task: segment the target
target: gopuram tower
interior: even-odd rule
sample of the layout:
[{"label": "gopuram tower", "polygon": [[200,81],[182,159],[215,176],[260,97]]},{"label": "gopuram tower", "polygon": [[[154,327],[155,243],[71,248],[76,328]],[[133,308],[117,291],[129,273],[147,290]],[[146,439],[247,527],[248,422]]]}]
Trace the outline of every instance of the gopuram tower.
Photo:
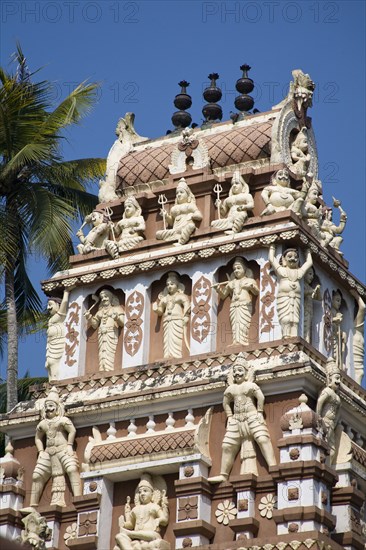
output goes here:
[{"label": "gopuram tower", "polygon": [[49,383],[35,390],[33,401],[21,403],[0,421],[1,430],[11,438],[0,461],[1,535],[35,550],[169,550],[189,548],[204,550],[362,550],[365,543],[366,448],[365,392],[362,388],[366,287],[353,276],[342,253],[342,232],[348,220],[338,197],[329,206],[324,203],[313,125],[308,115],[315,86],[308,74],[295,69],[287,98],[267,112],[253,112],[252,84],[246,64],[237,83],[236,114],[223,123],[217,74],[210,74],[211,85],[205,90],[204,125],[191,128],[190,99],[185,80],[175,100],[174,131],[156,140],[137,135],[132,112],[119,120],[97,206],[78,231],[78,253],[70,258],[70,268],[43,282],[50,312],[46,358]]}]

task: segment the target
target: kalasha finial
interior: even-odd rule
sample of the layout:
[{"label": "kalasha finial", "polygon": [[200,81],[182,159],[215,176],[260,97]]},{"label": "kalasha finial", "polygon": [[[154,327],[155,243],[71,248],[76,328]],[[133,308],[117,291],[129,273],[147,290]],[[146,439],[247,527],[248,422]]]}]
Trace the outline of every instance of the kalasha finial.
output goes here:
[{"label": "kalasha finial", "polygon": [[189,108],[190,108],[192,104],[192,100],[191,96],[187,92],[187,87],[189,86],[189,82],[182,80],[178,84],[181,88],[181,92],[175,96],[174,103],[175,107],[179,110],[172,115],[172,122],[176,129],[181,129],[189,126],[192,120],[191,114],[184,111]]},{"label": "kalasha finial", "polygon": [[205,123],[208,123],[223,119],[222,118],[222,107],[216,103],[222,98],[222,93],[221,88],[217,87],[216,82],[219,77],[219,73],[210,73],[208,76],[211,82],[209,87],[204,90],[203,95],[204,98],[208,103],[203,107],[202,112],[205,118]]},{"label": "kalasha finial", "polygon": [[254,88],[254,83],[252,79],[248,77],[248,71],[252,68],[247,64],[243,64],[240,68],[243,72],[242,77],[236,81],[236,90],[241,94],[235,98],[235,107],[241,112],[239,116],[238,120],[240,120],[247,115],[249,111],[253,108],[254,104],[254,100],[249,94]]}]

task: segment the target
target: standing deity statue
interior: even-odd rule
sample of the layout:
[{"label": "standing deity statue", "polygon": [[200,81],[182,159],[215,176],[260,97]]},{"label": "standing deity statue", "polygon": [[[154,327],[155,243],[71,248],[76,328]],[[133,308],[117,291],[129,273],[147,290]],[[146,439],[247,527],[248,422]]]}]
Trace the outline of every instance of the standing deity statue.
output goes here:
[{"label": "standing deity statue", "polygon": [[48,322],[47,334],[46,357],[45,367],[48,372],[49,380],[54,380],[58,378],[60,360],[63,354],[65,341],[65,321],[70,290],[65,290],[62,299],[54,297],[50,297],[48,300],[47,310],[51,315]]},{"label": "standing deity statue", "polygon": [[321,244],[324,248],[329,246],[333,248],[341,255],[344,254],[339,250],[343,239],[340,235],[344,230],[346,225],[347,217],[345,211],[341,208],[341,204],[338,200],[333,197],[333,205],[339,209],[340,215],[340,222],[337,226],[333,221],[333,212],[332,208],[325,208],[323,216],[323,220],[320,227],[321,235]]},{"label": "standing deity statue", "polygon": [[69,476],[73,496],[81,496],[81,484],[78,460],[73,448],[76,430],[71,420],[64,415],[64,411],[56,388],[51,388],[45,400],[41,413],[42,419],[36,427],[35,443],[38,453],[38,459],[33,474],[30,504],[30,508],[21,510],[23,513],[32,512],[34,508],[38,506],[44,488],[48,480],[52,476],[52,494],[51,505],[66,506],[64,496],[66,486],[65,473]]},{"label": "standing deity statue", "polygon": [[262,198],[266,206],[260,215],[262,216],[284,211],[289,209],[297,213],[300,212],[306,191],[305,188],[300,191],[290,188],[290,180],[288,171],[285,169],[281,169],[272,176],[270,185],[266,186],[261,193]]},{"label": "standing deity statue", "polygon": [[324,428],[326,440],[330,448],[330,461],[332,465],[335,462],[337,450],[339,443],[342,430],[342,426],[338,424],[340,412],[341,401],[338,392],[341,381],[340,369],[332,357],[327,360],[326,368],[327,376],[327,385],[321,392],[318,398],[316,409],[316,412],[321,419]]},{"label": "standing deity statue", "polygon": [[226,218],[212,221],[210,226],[220,229],[224,229],[227,234],[237,233],[241,232],[248,217],[248,213],[254,208],[254,199],[250,193],[249,186],[239,172],[235,172],[232,178],[229,195],[223,202],[218,198],[215,204],[219,210],[220,215],[226,216]]},{"label": "standing deity statue", "polygon": [[275,245],[271,243],[269,251],[269,260],[277,276],[279,282],[277,296],[277,311],[283,338],[295,337],[299,335],[300,310],[301,302],[301,280],[312,265],[312,258],[310,250],[307,250],[306,260],[300,268],[299,263],[299,258],[297,250],[291,248],[286,250],[283,254],[280,263],[275,256]]},{"label": "standing deity statue", "polygon": [[125,200],[123,218],[112,227],[113,233],[115,240],[105,240],[105,247],[107,251],[114,259],[118,258],[120,253],[135,247],[143,240],[143,233],[146,227],[145,221],[143,217],[141,208],[137,201],[133,196]]},{"label": "standing deity statue", "polygon": [[116,545],[113,550],[170,550],[170,544],[162,540],[160,533],[160,527],[168,524],[169,518],[168,501],[166,495],[166,484],[164,480],[161,476],[153,476],[143,473],[135,493],[135,505],[131,510],[131,498],[127,497],[124,514],[119,519],[120,532],[115,537]]},{"label": "standing deity statue", "polygon": [[354,321],[353,344],[353,359],[355,371],[355,378],[357,383],[361,385],[364,373],[364,364],[365,348],[364,335],[365,313],[366,312],[365,303],[355,290],[350,292],[354,297],[357,303],[357,312]]},{"label": "standing deity statue", "polygon": [[177,186],[175,203],[169,214],[163,207],[160,212],[164,220],[164,228],[166,223],[173,226],[171,229],[165,229],[157,231],[156,236],[157,240],[173,241],[177,241],[176,245],[183,245],[187,243],[194,232],[196,228],[196,222],[202,221],[202,215],[196,205],[195,197],[189,188],[184,178],[181,178]]},{"label": "standing deity statue", "polygon": [[178,275],[174,272],[170,272],[168,275],[165,288],[159,295],[157,301],[153,303],[153,310],[158,316],[162,316],[163,322],[163,342],[164,358],[182,358],[183,341],[189,350],[189,344],[186,329],[190,315],[190,299],[184,292],[185,288],[183,283],[180,282]]},{"label": "standing deity statue", "polygon": [[314,283],[315,271],[311,266],[305,274],[304,279],[304,329],[303,327],[304,338],[307,342],[312,343],[312,337],[314,304],[314,300],[321,301],[322,297],[320,284]]},{"label": "standing deity statue", "polygon": [[[105,248],[105,240],[108,239],[111,223],[104,210],[95,209],[91,214],[87,215],[81,227],[76,234],[82,244],[77,245],[77,248],[80,254],[87,254],[96,250],[100,250]],[[83,227],[87,224],[92,224],[93,227],[90,231],[87,236],[84,236]]]},{"label": "standing deity statue", "polygon": [[296,137],[294,141],[291,146],[290,150],[291,158],[293,162],[292,171],[298,175],[303,177],[307,175],[311,159],[311,155],[309,153],[307,132],[307,128],[303,127]]},{"label": "standing deity statue", "polygon": [[227,281],[213,285],[222,300],[229,296],[231,297],[230,308],[230,321],[232,332],[233,344],[249,345],[249,328],[252,317],[253,305],[253,296],[259,295],[259,289],[252,272],[246,265],[242,258],[238,257],[234,259],[233,268],[233,272]]},{"label": "standing deity statue", "polygon": [[241,467],[240,474],[253,473],[258,476],[255,443],[257,443],[268,466],[277,465],[268,429],[263,414],[265,397],[259,387],[253,380],[253,375],[249,372],[248,365],[242,353],[240,352],[232,368],[232,379],[224,393],[223,407],[227,417],[227,425],[222,447],[222,457],[220,475],[208,478],[209,483],[219,483],[228,479],[235,459],[240,449]]},{"label": "standing deity statue", "polygon": [[122,307],[120,306],[118,298],[114,293],[104,288],[100,293],[99,297],[100,301],[100,305],[96,314],[92,315],[89,310],[84,314],[87,321],[94,329],[98,329],[98,344],[99,366],[99,371],[109,371],[114,370],[114,362],[118,339],[118,327],[124,327],[124,312]]},{"label": "standing deity statue", "polygon": [[343,363],[346,346],[347,336],[346,332],[342,331],[343,313],[341,312],[342,300],[342,293],[338,290],[332,293],[331,311],[332,327],[332,354],[335,361],[339,369],[343,369]]}]

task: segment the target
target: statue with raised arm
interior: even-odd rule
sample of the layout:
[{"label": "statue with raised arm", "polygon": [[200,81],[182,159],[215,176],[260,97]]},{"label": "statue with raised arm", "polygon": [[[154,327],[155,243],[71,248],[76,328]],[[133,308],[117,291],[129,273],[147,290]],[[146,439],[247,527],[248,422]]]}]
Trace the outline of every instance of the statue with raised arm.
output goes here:
[{"label": "statue with raised arm", "polygon": [[277,465],[268,429],[263,414],[265,398],[260,388],[253,380],[253,374],[241,352],[235,360],[228,386],[224,393],[223,407],[227,417],[227,424],[226,431],[222,445],[222,457],[220,475],[208,478],[209,483],[219,483],[228,479],[235,459],[240,449],[241,468],[240,474],[253,473],[258,476],[255,443],[257,443],[268,466]]},{"label": "statue with raised arm", "polygon": [[174,272],[170,272],[168,275],[165,288],[159,295],[157,301],[153,303],[153,311],[163,318],[163,342],[164,358],[178,358],[182,357],[183,341],[189,351],[189,344],[186,329],[190,315],[190,298],[184,293],[185,289],[184,285],[179,279],[178,275]]},{"label": "statue with raised arm", "polygon": [[354,319],[353,342],[353,360],[355,371],[355,379],[357,383],[361,385],[364,373],[364,359],[365,353],[364,330],[366,308],[365,303],[359,294],[355,291],[351,291],[351,293],[355,299],[357,304],[357,312]]},{"label": "statue with raised arm", "polygon": [[71,420],[64,415],[63,407],[56,388],[51,388],[45,400],[41,413],[42,419],[37,426],[36,430],[35,443],[38,453],[37,463],[33,473],[30,505],[30,509],[24,509],[23,512],[29,512],[38,506],[44,488],[48,480],[52,476],[51,505],[65,506],[64,494],[66,486],[65,475],[68,475],[73,495],[81,496],[81,484],[78,459],[73,449],[73,445],[75,440],[76,430]]},{"label": "statue with raised arm", "polygon": [[321,244],[324,248],[329,246],[333,248],[341,255],[344,254],[339,250],[343,239],[340,235],[344,231],[346,224],[347,216],[344,210],[342,209],[340,201],[339,201],[333,197],[333,205],[339,209],[340,215],[340,222],[337,226],[333,221],[333,212],[332,208],[325,208],[323,216],[323,220],[320,227],[321,237]]},{"label": "statue with raised arm", "polygon": [[300,312],[301,300],[301,280],[312,265],[312,258],[310,250],[307,250],[306,260],[302,266],[299,265],[299,259],[298,250],[291,248],[285,250],[279,262],[275,256],[275,245],[271,244],[269,250],[269,260],[278,278],[277,305],[277,311],[283,338],[295,337],[299,335]]},{"label": "statue with raised arm", "polygon": [[332,465],[335,462],[337,450],[337,445],[339,442],[342,429],[341,425],[338,423],[339,419],[341,401],[338,392],[340,387],[341,379],[340,370],[333,357],[329,357],[326,365],[327,381],[327,385],[321,392],[318,398],[316,409],[316,412],[321,419],[325,433],[325,438],[330,448],[330,459]]},{"label": "statue with raised arm", "polygon": [[113,226],[113,230],[114,240],[105,240],[105,248],[112,258],[117,259],[120,253],[135,247],[144,239],[143,234],[146,226],[145,221],[142,215],[142,211],[140,205],[134,197],[128,197],[124,203],[124,211],[122,219]]},{"label": "statue with raised arm", "polygon": [[213,285],[221,299],[225,299],[229,296],[231,297],[230,308],[230,324],[231,324],[233,344],[249,345],[249,330],[252,317],[253,307],[253,297],[259,295],[259,288],[253,276],[253,272],[247,266],[242,258],[238,257],[234,259],[233,268],[233,272],[227,281]]},{"label": "statue with raised arm", "polygon": [[152,476],[147,473],[143,473],[135,493],[134,505],[131,509],[131,498],[127,497],[124,514],[119,519],[120,532],[115,537],[116,545],[113,550],[170,550],[170,544],[162,539],[160,533],[160,527],[168,525],[169,517],[168,503],[166,495],[166,484],[164,480],[161,476]]},{"label": "statue with raised arm", "polygon": [[305,274],[304,279],[304,326],[303,328],[304,338],[307,342],[312,343],[313,322],[314,304],[314,300],[318,301],[322,300],[320,284],[315,281],[315,271],[311,266]]},{"label": "statue with raised arm", "polygon": [[[219,219],[211,222],[211,226],[220,229],[224,229],[227,234],[237,233],[241,232],[245,223],[248,218],[248,214],[254,207],[254,199],[250,193],[249,186],[239,172],[235,172],[232,178],[229,195],[223,202],[218,198],[215,203],[220,213]],[[226,217],[220,219],[221,215]]]},{"label": "statue with raised arm", "polygon": [[[164,229],[157,231],[156,236],[157,240],[176,241],[176,246],[186,244],[196,229],[196,222],[202,221],[202,215],[197,207],[195,198],[184,178],[181,178],[177,186],[175,203],[168,214],[164,207],[160,212],[164,220]],[[171,229],[166,229],[166,224],[171,225]]]},{"label": "statue with raised arm", "polygon": [[301,191],[291,188],[290,183],[289,173],[287,169],[281,169],[274,174],[271,179],[271,183],[264,188],[261,194],[263,200],[265,204],[265,209],[262,211],[261,216],[268,215],[287,210],[291,210],[299,214],[306,192],[306,188],[302,189]]},{"label": "statue with raised arm", "polygon": [[[79,239],[81,244],[77,245],[78,252],[81,254],[87,254],[96,250],[101,250],[105,248],[105,241],[108,239],[111,223],[108,217],[103,209],[95,209],[91,214],[87,215],[81,227],[76,234]],[[87,224],[92,224],[92,228],[86,237],[83,232],[83,227]]]},{"label": "statue with raised arm", "polygon": [[47,310],[51,315],[48,322],[47,334],[46,357],[45,367],[48,372],[49,380],[54,380],[58,378],[60,360],[61,360],[63,354],[65,342],[65,321],[69,296],[69,290],[64,290],[63,298],[52,297],[48,298]]},{"label": "statue with raised arm", "polygon": [[303,127],[296,137],[291,146],[290,150],[291,158],[293,162],[292,171],[298,175],[303,177],[307,175],[311,159],[311,154],[310,156],[308,145],[307,128]]},{"label": "statue with raised arm", "polygon": [[98,345],[99,367],[99,371],[109,371],[114,370],[114,362],[118,339],[118,327],[124,327],[124,312],[119,303],[118,297],[111,290],[103,289],[99,295],[100,304],[97,313],[93,316],[89,309],[84,315],[87,321],[94,329],[98,329]]}]

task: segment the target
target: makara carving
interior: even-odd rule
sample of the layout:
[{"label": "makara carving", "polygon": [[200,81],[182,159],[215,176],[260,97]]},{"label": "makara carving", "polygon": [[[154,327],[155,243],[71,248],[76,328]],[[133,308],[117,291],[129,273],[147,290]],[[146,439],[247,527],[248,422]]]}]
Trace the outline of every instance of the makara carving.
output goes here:
[{"label": "makara carving", "polygon": [[265,215],[269,215],[277,212],[281,212],[289,209],[299,213],[304,199],[305,191],[301,191],[291,188],[290,183],[289,173],[287,169],[281,169],[272,176],[270,185],[264,188],[261,195],[265,205],[265,209],[262,211],[261,216]]},{"label": "makara carving", "polygon": [[[250,193],[249,186],[239,172],[235,172],[232,178],[229,195],[223,202],[219,197],[219,193],[215,204],[218,210],[218,219],[211,222],[211,226],[225,230],[225,233],[229,234],[241,232],[248,217],[248,213],[254,208],[254,199]],[[222,219],[221,216],[227,216]]]},{"label": "makara carving", "polygon": [[36,510],[32,510],[21,520],[24,526],[24,530],[22,530],[18,541],[23,545],[34,550],[46,550],[46,542],[51,540],[52,530],[48,527],[46,518],[40,515]]},{"label": "makara carving", "polygon": [[69,291],[65,289],[62,300],[55,297],[50,297],[48,300],[47,310],[51,315],[48,322],[47,334],[46,357],[46,362],[45,366],[48,372],[49,380],[54,380],[58,378],[60,361],[64,351],[65,343],[65,321],[69,296]]},{"label": "makara carving", "polygon": [[120,253],[135,247],[143,240],[143,233],[145,230],[146,225],[143,217],[141,208],[137,201],[134,197],[130,197],[125,200],[123,216],[121,220],[112,226],[112,234],[114,238],[113,240],[106,240],[105,244],[105,248],[112,258],[117,259]]}]

